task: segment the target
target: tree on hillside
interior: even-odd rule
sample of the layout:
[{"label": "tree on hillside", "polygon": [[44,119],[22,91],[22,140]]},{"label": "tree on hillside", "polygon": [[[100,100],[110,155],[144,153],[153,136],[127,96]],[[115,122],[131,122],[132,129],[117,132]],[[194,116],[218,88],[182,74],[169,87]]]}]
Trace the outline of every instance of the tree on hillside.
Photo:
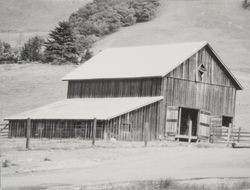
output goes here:
[{"label": "tree on hillside", "polygon": [[249,8],[250,6],[250,0],[243,0],[242,3],[242,7],[245,8]]},{"label": "tree on hillside", "polygon": [[11,47],[11,45],[5,42],[0,41],[0,64],[8,63],[12,63],[17,62],[18,58],[17,55]]},{"label": "tree on hillside", "polygon": [[69,23],[70,22],[62,21],[64,22],[59,22],[58,26],[49,34],[49,38],[45,44],[45,51],[44,53],[46,62],[53,62],[57,64],[62,64],[67,62],[76,63],[78,62],[78,54],[77,49],[75,45],[75,39],[76,39],[73,33],[73,31]]},{"label": "tree on hillside", "polygon": [[42,46],[43,48],[44,43],[44,39],[41,38],[37,36],[35,36],[27,41],[24,45],[21,50],[21,59],[27,61],[41,61],[43,57]]}]

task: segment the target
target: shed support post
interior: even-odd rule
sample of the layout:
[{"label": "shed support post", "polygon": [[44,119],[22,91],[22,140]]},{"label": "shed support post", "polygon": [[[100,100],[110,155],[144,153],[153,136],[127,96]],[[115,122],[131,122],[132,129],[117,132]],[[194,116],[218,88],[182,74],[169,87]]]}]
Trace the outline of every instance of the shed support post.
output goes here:
[{"label": "shed support post", "polygon": [[94,146],[95,145],[96,133],[96,128],[97,122],[96,118],[94,118],[93,123],[92,137],[92,145]]},{"label": "shed support post", "polygon": [[148,135],[149,131],[149,124],[147,121],[144,126],[144,145],[146,148],[148,143],[148,139],[149,133]]},{"label": "shed support post", "polygon": [[188,129],[189,132],[188,143],[191,143],[192,137],[192,122],[191,120],[188,124],[189,130]]},{"label": "shed support post", "polygon": [[29,149],[30,147],[30,141],[31,127],[31,119],[29,118],[27,118],[26,134],[26,149]]}]

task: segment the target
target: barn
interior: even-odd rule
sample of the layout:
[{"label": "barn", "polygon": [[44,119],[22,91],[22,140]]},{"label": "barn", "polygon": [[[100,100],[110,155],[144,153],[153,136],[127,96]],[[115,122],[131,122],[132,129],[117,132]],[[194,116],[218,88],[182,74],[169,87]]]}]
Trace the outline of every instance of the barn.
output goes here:
[{"label": "barn", "polygon": [[[153,140],[170,136],[176,139],[187,138],[191,128],[191,137],[195,140],[209,138],[212,118],[220,118],[221,126],[227,127],[234,122],[235,114],[236,92],[244,88],[207,42],[192,42],[188,43],[181,43],[135,47],[125,47],[111,48],[104,50],[76,69],[63,78],[68,84],[67,99],[6,118],[9,122],[9,137],[25,137],[28,117],[31,121],[31,137],[68,138],[80,137],[86,139],[91,138],[94,132],[97,138],[103,139],[112,138],[123,141],[141,141],[145,132],[146,122],[149,127],[149,139]],[[97,127],[93,132],[93,126],[96,121]]]}]

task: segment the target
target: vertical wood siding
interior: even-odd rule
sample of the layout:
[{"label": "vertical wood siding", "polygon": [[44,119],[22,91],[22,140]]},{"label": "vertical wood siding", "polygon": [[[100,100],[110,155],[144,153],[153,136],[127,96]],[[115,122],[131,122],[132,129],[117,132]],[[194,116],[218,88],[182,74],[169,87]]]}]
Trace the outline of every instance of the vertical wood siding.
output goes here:
[{"label": "vertical wood siding", "polygon": [[69,81],[68,84],[68,93],[67,97],[69,98],[73,98],[96,97],[128,97],[133,96],[137,97],[146,96],[159,96],[161,93],[161,78],[146,78],[144,79],[128,79],[102,80],[98,80],[76,81]]},{"label": "vertical wood siding", "polygon": [[168,88],[167,89],[165,94],[166,100],[166,106],[176,106],[194,108],[198,109],[202,109],[210,111],[212,115],[225,115],[234,116],[235,110],[235,103],[236,89],[231,87],[213,85],[202,83],[193,82],[180,79],[170,78],[166,78]]},{"label": "vertical wood siding", "polygon": [[[92,120],[32,120],[31,123],[31,137],[34,138],[73,138],[80,137],[86,139],[91,139],[92,136],[93,122]],[[9,136],[12,137],[25,137],[26,135],[26,126],[27,122],[24,120],[10,120],[9,123]],[[98,121],[97,124],[97,131],[96,138],[103,138],[104,125],[104,121]]]},{"label": "vertical wood siding", "polygon": [[[150,131],[150,139],[157,139],[159,135],[159,119],[158,115],[159,111],[159,106],[160,102],[158,102],[130,112],[109,120],[110,121],[106,121],[98,120],[97,125],[96,138],[103,139],[106,137],[111,138],[116,138],[117,140],[128,141],[132,140],[139,141],[143,140],[144,124],[149,121]],[[84,139],[91,139],[93,130],[93,120],[31,120],[31,137],[36,138],[73,138],[80,137]],[[25,137],[26,133],[26,128],[27,122],[24,120],[9,120],[9,137]]]},{"label": "vertical wood siding", "polygon": [[158,102],[144,107],[122,115],[108,121],[105,129],[108,137],[111,138],[116,138],[117,140],[126,141],[141,141],[143,140],[144,128],[146,122],[149,122],[149,139],[151,140],[158,139],[158,138],[160,134],[159,126],[159,122],[160,102]]},{"label": "vertical wood siding", "polygon": [[216,60],[212,52],[207,48],[203,48],[196,54],[191,57],[167,75],[169,77],[177,78],[182,79],[193,81],[196,81],[196,67],[202,64],[204,65],[207,71],[204,74],[203,80],[200,82],[204,83],[220,85],[234,87],[234,85],[232,81],[220,64],[218,64],[218,60]]}]

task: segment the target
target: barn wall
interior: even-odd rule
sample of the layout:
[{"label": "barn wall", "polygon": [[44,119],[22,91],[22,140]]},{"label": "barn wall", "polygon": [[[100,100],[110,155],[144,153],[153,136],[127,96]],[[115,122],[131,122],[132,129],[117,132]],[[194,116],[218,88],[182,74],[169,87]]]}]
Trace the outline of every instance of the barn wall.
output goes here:
[{"label": "barn wall", "polygon": [[167,87],[165,94],[165,100],[167,106],[177,106],[193,108],[201,109],[205,110],[210,111],[212,115],[223,115],[234,116],[235,111],[235,107],[236,89],[232,87],[223,86],[201,83],[179,79],[171,78],[166,77],[165,80]]},{"label": "barn wall", "polygon": [[[31,137],[36,138],[73,138],[80,137],[85,139],[89,139],[92,137],[93,121],[94,120],[32,120],[31,123]],[[24,120],[10,120],[9,123],[9,136],[12,137],[25,137],[26,135],[26,126],[27,122]],[[97,124],[97,132],[96,137],[99,138],[103,138],[104,124],[102,121],[98,121]]]},{"label": "barn wall", "polygon": [[167,75],[169,77],[178,78],[187,80],[196,81],[196,67],[202,64],[206,67],[207,71],[205,73],[203,78],[202,83],[214,84],[226,86],[234,87],[234,85],[232,81],[220,64],[218,64],[218,60],[215,57],[211,50],[206,47],[202,49],[197,53],[191,57]]},{"label": "barn wall", "polygon": [[[158,117],[160,101],[158,102],[130,112],[117,117],[108,121],[104,121],[100,120],[97,121],[96,136],[97,139],[116,138],[117,140],[128,141],[132,140],[139,141],[143,140],[144,123],[149,122],[149,129],[150,127],[149,138],[151,140],[159,138],[159,115]],[[91,139],[93,130],[93,120],[31,120],[31,138],[73,138],[80,137],[84,139]],[[26,137],[26,128],[27,124],[26,120],[9,120],[9,137]]]},{"label": "barn wall", "polygon": [[133,111],[131,112],[112,119],[106,123],[106,127],[105,129],[108,138],[115,138],[122,141],[131,141],[129,140],[138,141],[142,141],[143,139],[144,131],[144,127],[146,122],[149,122],[149,139],[151,140],[158,139],[160,134],[161,134],[160,129],[159,117],[160,109],[160,102],[158,102]]},{"label": "barn wall", "polygon": [[128,97],[132,96],[136,97],[147,96],[159,96],[161,93],[161,78],[146,78],[144,79],[128,79],[102,80],[98,80],[76,81],[69,81],[68,84],[68,93],[67,97],[69,98],[73,98],[96,97]]}]

